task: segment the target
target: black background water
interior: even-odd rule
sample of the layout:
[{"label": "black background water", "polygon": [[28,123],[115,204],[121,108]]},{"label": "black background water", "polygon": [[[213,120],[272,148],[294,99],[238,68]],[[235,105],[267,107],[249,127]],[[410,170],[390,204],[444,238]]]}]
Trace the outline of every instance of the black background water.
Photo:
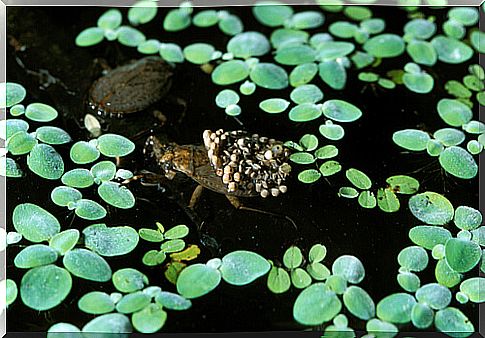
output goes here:
[{"label": "black background water", "polygon": [[[204,222],[201,231],[183,209],[195,185],[189,178],[179,177],[170,184],[164,184],[165,191],[133,183],[130,187],[137,197],[136,208],[127,211],[110,208],[106,223],[111,226],[153,227],[156,220],[168,227],[183,223],[191,228],[187,242],[201,246],[200,262],[239,249],[252,250],[278,263],[289,245],[297,245],[307,253],[312,244],[323,243],[329,251],[324,262],[329,268],[334,259],[343,254],[355,255],[365,264],[366,276],[360,286],[367,290],[376,302],[388,294],[401,291],[396,281],[398,266],[396,257],[401,249],[412,244],[407,236],[409,229],[420,222],[409,213],[406,196],[400,196],[402,208],[398,213],[386,214],[378,209],[364,210],[356,201],[337,197],[338,187],[350,184],[341,173],[312,185],[303,185],[295,180],[289,183],[288,193],[275,199],[243,201],[250,206],[287,215],[297,221],[298,232],[281,219],[233,209],[224,196],[205,191],[196,211]],[[86,91],[101,72],[92,60],[104,57],[112,67],[141,56],[136,50],[106,41],[95,47],[79,48],[74,45],[75,36],[86,27],[93,26],[104,9],[100,7],[8,7],[7,80],[21,83],[29,92],[25,102],[43,102],[56,106],[61,116],[52,123],[63,128],[76,140],[88,140],[89,133],[80,127],[86,110],[84,102]],[[418,128],[431,132],[446,126],[436,112],[436,103],[445,96],[444,83],[451,79],[459,80],[465,75],[468,64],[453,66],[439,63],[434,67],[425,69],[435,77],[435,91],[426,95],[413,94],[402,87],[389,91],[376,88],[359,81],[355,70],[350,72],[345,90],[335,91],[317,81],[327,98],[345,99],[361,108],[364,114],[357,122],[345,124],[346,138],[336,143],[340,151],[338,161],[346,168],[354,167],[367,173],[374,182],[374,187],[384,186],[386,177],[398,174],[409,174],[421,182],[421,191],[430,190],[445,194],[455,206],[466,205],[478,208],[478,179],[466,181],[456,179],[442,172],[437,161],[424,154],[407,154],[392,143],[392,132],[407,128]],[[235,287],[222,283],[215,292],[195,300],[190,311],[170,311],[164,330],[173,332],[254,331],[304,329],[292,319],[292,305],[300,290],[293,289],[282,295],[274,295],[266,288],[266,278],[245,287]],[[240,124],[214,105],[214,97],[221,88],[211,83],[210,77],[194,64],[177,65],[170,97],[187,101],[187,111],[180,121],[181,108],[171,100],[163,100],[154,106],[166,115],[169,121],[160,131],[163,136],[178,143],[200,143],[203,129],[241,129]],[[44,331],[57,321],[70,322],[81,327],[93,317],[77,310],[77,300],[85,293],[96,290],[110,293],[115,291],[111,283],[96,283],[74,278],[73,288],[67,300],[52,310],[40,313],[26,308],[19,299],[8,309],[8,331]],[[306,133],[318,134],[319,120],[307,123],[291,123],[284,114],[270,115],[258,110],[258,102],[267,97],[289,97],[289,90],[276,93],[258,88],[256,94],[241,98],[242,114],[239,118],[246,130],[284,140],[297,140]],[[46,208],[60,220],[63,228],[82,228],[94,223],[81,220],[65,209],[56,206],[49,200],[50,193],[60,182],[41,179],[27,170],[24,179],[8,179],[7,226],[12,231],[11,214],[16,204],[30,202]],[[155,20],[141,28],[147,37],[184,46],[194,42],[208,42],[223,51],[229,39],[216,28],[191,28],[178,33],[163,33],[161,21],[167,9],[161,9]],[[141,263],[142,254],[158,245],[140,241],[138,248],[127,256],[109,259],[113,271],[125,267],[137,268],[149,276],[150,285],[159,285],[165,290],[174,290],[174,286],[167,282],[160,267],[148,268]],[[102,127],[129,137],[142,130],[150,129],[156,121],[148,111],[123,120],[105,120]],[[396,8],[374,7],[374,16],[386,19],[386,31],[400,34],[407,20],[405,11]],[[271,30],[258,24],[247,7],[235,7],[229,9],[240,16],[247,30],[258,30],[269,36]],[[143,158],[140,138],[136,154],[123,161],[123,166],[138,171],[149,166]],[[24,271],[14,268],[13,259],[21,246],[9,247],[7,274],[19,284]],[[377,71],[384,76],[386,70],[403,68],[410,60],[406,56],[382,62]],[[345,19],[342,14],[327,13],[324,27],[311,32],[326,31],[329,23]],[[76,167],[68,159],[69,145],[57,147],[65,159],[66,171]],[[425,10],[426,14],[436,16],[440,28],[447,10]],[[463,308],[475,324],[477,316],[476,306],[469,304]],[[421,274],[422,284],[434,281],[432,268]],[[95,188],[82,190],[85,197],[96,199]],[[350,326],[362,330],[364,322],[354,321],[349,314]],[[48,74],[60,80],[45,87]],[[25,156],[17,161],[25,168]],[[29,121],[32,131],[39,125]],[[122,9],[125,23],[127,9]]]}]

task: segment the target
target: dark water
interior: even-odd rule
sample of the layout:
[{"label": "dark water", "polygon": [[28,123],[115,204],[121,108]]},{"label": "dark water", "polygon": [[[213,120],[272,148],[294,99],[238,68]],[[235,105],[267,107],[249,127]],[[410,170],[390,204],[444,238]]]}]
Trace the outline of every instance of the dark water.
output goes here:
[{"label": "dark water", "polygon": [[[367,276],[360,285],[377,301],[390,293],[401,291],[395,279],[398,268],[396,257],[401,249],[412,244],[407,236],[409,229],[419,223],[407,209],[407,198],[400,197],[402,208],[398,213],[386,214],[379,210],[363,210],[356,201],[338,198],[336,194],[339,187],[348,184],[343,174],[308,186],[291,181],[286,195],[273,199],[243,201],[246,205],[287,215],[297,221],[298,231],[282,219],[233,209],[224,196],[206,191],[196,209],[198,218],[205,222],[198,232],[196,221],[183,210],[195,185],[189,178],[180,177],[160,190],[134,183],[130,187],[138,199],[135,208],[127,211],[110,208],[106,221],[109,226],[153,227],[156,220],[168,227],[183,223],[190,227],[191,233],[187,241],[202,247],[201,261],[239,249],[253,250],[276,262],[280,262],[286,248],[294,244],[306,251],[314,244],[323,243],[329,249],[325,264],[330,267],[334,259],[343,254],[356,255],[364,264]],[[106,42],[94,47],[80,48],[74,45],[74,38],[83,29],[94,24],[104,8],[76,7],[8,8],[7,12],[8,18],[7,80],[22,83],[29,91],[25,102],[43,102],[55,106],[62,116],[53,123],[67,130],[75,140],[89,139],[88,133],[80,127],[85,113],[84,97],[89,86],[100,74],[100,69],[92,62],[96,58],[105,58],[112,67],[141,56],[133,49]],[[403,128],[419,128],[430,132],[445,126],[438,116],[434,105],[445,95],[443,88],[447,80],[460,79],[465,75],[467,65],[451,66],[440,63],[431,70],[436,84],[432,94],[418,95],[401,88],[390,91],[374,88],[357,80],[355,71],[350,72],[346,89],[338,92],[322,86],[326,99],[335,98],[346,100],[361,108],[365,115],[360,120],[345,126],[346,137],[337,144],[340,151],[338,159],[345,168],[355,167],[367,173],[378,186],[384,186],[386,177],[397,174],[410,174],[422,183],[421,191],[431,190],[445,194],[455,206],[466,205],[478,208],[478,180],[463,181],[444,175],[436,160],[424,155],[403,153],[391,140],[392,133]],[[195,300],[190,311],[170,312],[164,330],[171,332],[201,332],[295,330],[304,329],[292,319],[292,305],[299,292],[294,289],[280,296],[267,291],[265,278],[245,287],[233,287],[222,283],[215,292]],[[158,130],[162,136],[178,143],[200,143],[203,129],[240,129],[242,125],[215,106],[213,99],[219,90],[196,65],[177,65],[170,97],[154,106],[168,117],[168,123]],[[111,282],[102,284],[75,279],[69,298],[55,309],[41,313],[25,308],[19,299],[8,309],[8,331],[44,331],[56,322],[65,321],[81,326],[93,317],[77,310],[77,300],[85,293],[95,290],[114,292]],[[81,220],[64,208],[56,207],[49,199],[50,191],[61,182],[45,181],[27,171],[27,176],[21,180],[10,179],[8,183],[8,228],[12,231],[11,214],[17,203],[32,202],[46,208],[58,218],[65,229],[70,227],[81,229],[92,223]],[[306,133],[318,134],[319,121],[302,124],[290,123],[286,117],[266,114],[257,109],[258,102],[270,92],[259,89],[255,95],[241,98],[243,129],[284,140],[297,140]],[[183,46],[195,42],[208,42],[223,51],[228,39],[217,28],[203,29],[192,28],[179,33],[164,33],[161,28],[162,13],[155,20],[141,29],[147,36],[165,42],[176,42]],[[140,240],[139,248],[127,257],[108,259],[113,271],[125,267],[134,267],[148,274],[151,285],[159,285],[167,291],[175,288],[164,279],[161,267],[149,268],[140,264],[143,253],[158,246]],[[148,111],[123,120],[104,120],[103,128],[131,137],[141,131],[156,127],[157,122]],[[393,8],[374,8],[374,16],[388,19],[386,31],[401,34],[406,20],[406,12]],[[240,15],[248,30],[256,29],[268,34],[270,30],[256,24],[248,7],[238,7],[229,9]],[[123,166],[134,171],[149,167],[140,152],[144,139],[139,139],[137,153],[124,161]],[[19,284],[23,271],[13,268],[13,259],[21,247],[9,248],[8,273]],[[383,75],[390,69],[402,68],[409,60],[404,57],[383,62],[377,71]],[[464,309],[475,324],[478,317],[474,305],[468,304]],[[428,11],[442,24],[447,10]],[[346,20],[339,14],[328,14],[324,30],[331,21]],[[188,110],[181,116],[183,110],[172,98],[186,100]],[[433,273],[420,274],[423,284],[433,281]],[[47,73],[59,80],[44,88]],[[55,148],[67,159],[70,145]],[[83,189],[83,196],[96,198],[95,190]],[[353,322],[349,315],[350,326],[362,330],[364,322]],[[76,167],[66,159],[66,171]],[[275,96],[287,97],[290,90]],[[18,161],[25,169],[25,157]],[[31,122],[31,130],[35,130],[36,124]],[[211,242],[218,245],[203,245]]]}]

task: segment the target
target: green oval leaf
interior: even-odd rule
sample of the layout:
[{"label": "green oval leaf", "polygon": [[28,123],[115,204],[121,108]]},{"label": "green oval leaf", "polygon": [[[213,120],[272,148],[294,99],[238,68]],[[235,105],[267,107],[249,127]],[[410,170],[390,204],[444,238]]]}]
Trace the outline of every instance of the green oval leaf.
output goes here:
[{"label": "green oval leaf", "polygon": [[89,250],[83,249],[74,249],[69,251],[64,255],[63,262],[65,268],[75,276],[81,278],[93,281],[101,282],[105,282],[111,279],[112,272],[110,267],[106,261],[99,255]]}]

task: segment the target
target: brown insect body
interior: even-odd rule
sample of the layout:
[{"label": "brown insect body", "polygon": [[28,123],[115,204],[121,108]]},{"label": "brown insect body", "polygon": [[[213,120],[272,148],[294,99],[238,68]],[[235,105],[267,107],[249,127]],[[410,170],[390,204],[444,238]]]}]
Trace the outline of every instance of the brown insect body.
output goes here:
[{"label": "brown insect body", "polygon": [[97,114],[121,117],[126,114],[137,112],[145,109],[166,95],[171,86],[171,81],[172,71],[170,66],[159,57],[147,57],[116,68],[112,70],[94,82],[89,91],[88,103],[89,107]]},{"label": "brown insect body", "polygon": [[204,187],[221,194],[242,197],[254,197],[260,195],[256,191],[244,190],[237,190],[233,192],[228,191],[226,185],[222,182],[221,177],[217,176],[214,169],[210,163],[205,146],[201,145],[178,145],[174,143],[170,143],[164,146],[157,138],[152,136],[147,141],[147,149],[155,159],[167,178],[171,179],[175,176],[175,172],[180,172],[186,175]]}]

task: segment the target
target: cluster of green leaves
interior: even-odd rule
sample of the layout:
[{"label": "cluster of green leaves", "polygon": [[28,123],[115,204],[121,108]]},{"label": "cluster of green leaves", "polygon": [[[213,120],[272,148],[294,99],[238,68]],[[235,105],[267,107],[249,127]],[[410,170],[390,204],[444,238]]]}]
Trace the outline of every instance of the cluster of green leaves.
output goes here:
[{"label": "cluster of green leaves", "polygon": [[468,74],[464,76],[461,82],[454,80],[450,80],[445,84],[445,88],[449,94],[453,96],[461,102],[472,108],[474,104],[471,98],[474,94],[475,99],[480,105],[485,106],[485,87],[484,83],[485,77],[485,72],[482,66],[476,64],[470,66],[468,70]]},{"label": "cluster of green leaves", "polygon": [[[42,311],[56,307],[68,296],[72,287],[72,276],[79,278],[97,282],[105,282],[111,279],[112,273],[110,266],[103,256],[110,257],[124,255],[134,250],[138,243],[138,233],[130,227],[108,227],[104,224],[97,224],[89,226],[82,231],[84,247],[76,247],[80,242],[80,232],[76,229],[70,229],[62,231],[59,221],[50,213],[37,205],[29,203],[24,203],[16,206],[13,213],[12,220],[16,231],[27,241],[34,243],[26,246],[15,256],[14,263],[17,268],[29,270],[23,275],[20,285],[20,297],[25,305],[35,310]],[[16,288],[15,282],[11,282],[11,294]],[[62,257],[62,268],[55,264]]]}]

